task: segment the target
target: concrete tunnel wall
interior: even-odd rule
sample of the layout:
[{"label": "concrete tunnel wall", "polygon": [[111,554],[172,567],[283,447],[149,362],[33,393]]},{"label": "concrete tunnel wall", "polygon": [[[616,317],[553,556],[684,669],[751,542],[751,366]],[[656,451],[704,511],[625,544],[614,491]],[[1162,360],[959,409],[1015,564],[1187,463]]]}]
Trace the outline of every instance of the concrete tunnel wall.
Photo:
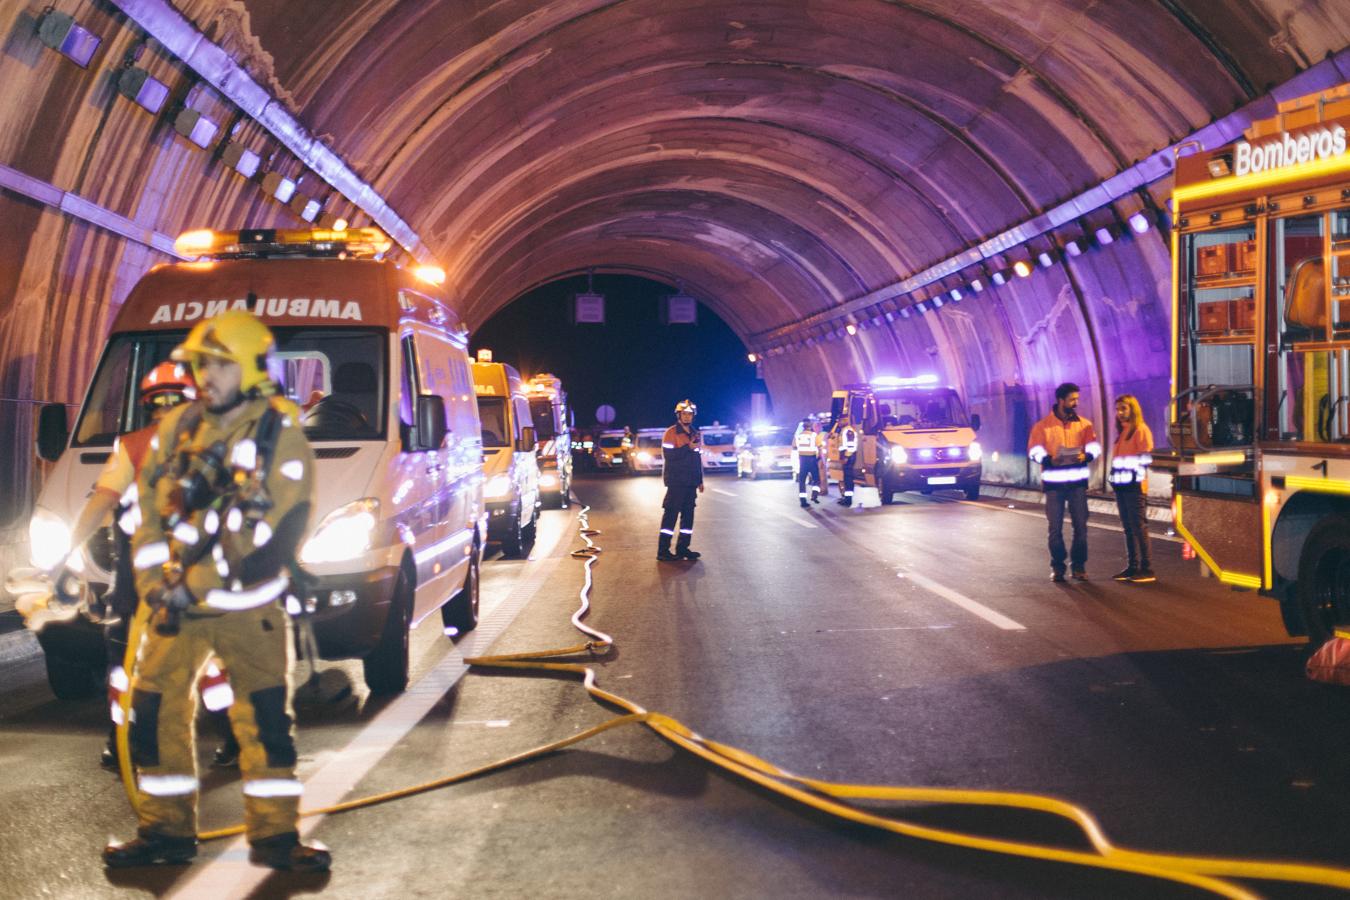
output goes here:
[{"label": "concrete tunnel wall", "polygon": [[[1069,198],[1263,94],[1350,43],[1350,7],[1332,0],[1112,0],[814,0],[690,0],[527,0],[277,4],[258,0],[145,0],[137,8],[176,9],[387,200],[447,270],[471,328],[538,283],[593,266],[684,283],[755,348],[772,349],[763,369],[776,407],[788,415],[824,408],[834,385],[882,373],[932,371],[960,388],[983,419],[989,478],[1025,482],[1024,436],[1062,379],[1083,385],[1085,412],[1106,427],[1115,394],[1138,393],[1159,435],[1167,393],[1168,250],[1160,227],[921,315],[896,315],[920,296],[867,310],[857,337],[835,337],[843,319],[815,326],[843,303],[872,294]],[[35,33],[46,3],[13,1],[0,8],[0,165],[129,219],[133,240],[13,190],[0,190],[0,480],[0,569],[22,555],[28,515],[46,469],[31,454],[36,404],[79,401],[113,314],[138,276],[169,257],[148,238],[203,225],[297,226],[305,200],[360,226],[370,217],[303,166],[292,152],[152,39],[113,0],[60,0],[53,5],[103,40],[87,70],[41,44]],[[225,137],[261,155],[264,168],[298,180],[301,200],[283,206],[219,161]],[[116,92],[116,72],[131,60],[171,87],[170,104],[153,116]],[[1088,229],[1162,206],[1165,180],[1083,220]],[[222,126],[210,149],[199,149],[173,130],[172,114],[186,104]]]}]

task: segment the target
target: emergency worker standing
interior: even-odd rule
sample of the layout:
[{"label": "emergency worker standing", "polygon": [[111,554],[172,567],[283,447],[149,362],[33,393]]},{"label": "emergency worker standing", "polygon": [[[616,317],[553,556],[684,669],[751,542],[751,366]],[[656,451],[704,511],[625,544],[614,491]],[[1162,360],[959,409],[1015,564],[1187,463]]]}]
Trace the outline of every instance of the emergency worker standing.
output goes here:
[{"label": "emergency worker standing", "polygon": [[300,844],[297,825],[301,784],[297,779],[290,678],[291,621],[281,602],[289,587],[288,573],[309,525],[315,457],[299,425],[299,407],[277,395],[266,368],[274,346],[271,332],[247,311],[229,311],[195,326],[172,357],[191,364],[203,399],[171,411],[160,424],[137,482],[142,522],[133,539],[133,562],[140,598],[155,610],[142,647],[132,689],[131,756],[137,771],[138,838],[104,848],[104,864],[113,867],[186,862],[196,855],[198,781],[192,729],[195,678],[215,654],[228,666],[236,697],[230,717],[239,742],[250,862],[280,869],[321,872],[332,864],[327,849]]},{"label": "emergency worker standing", "polygon": [[[702,446],[700,432],[692,423],[697,411],[695,403],[687,399],[675,405],[676,423],[667,429],[662,439],[663,457],[663,480],[667,489],[663,504],[663,512],[657,557],[660,561],[696,560],[702,555],[690,548],[697,494],[703,492]],[[674,554],[670,548],[670,542],[675,533],[678,517],[679,533]]]},{"label": "emergency worker standing", "polygon": [[1157,579],[1151,567],[1150,545],[1147,524],[1147,471],[1152,462],[1153,436],[1143,417],[1139,402],[1135,396],[1126,393],[1115,400],[1115,409],[1119,432],[1112,451],[1110,476],[1125,537],[1128,562],[1125,569],[1113,576],[1115,580],[1149,584]]},{"label": "emergency worker standing", "polygon": [[808,418],[802,420],[800,427],[794,439],[794,445],[798,459],[798,471],[797,480],[799,501],[802,508],[809,508],[807,484],[810,480],[810,492],[809,497],[812,502],[819,503],[820,484],[819,465],[819,442],[813,421]]},{"label": "emergency worker standing", "polygon": [[[1087,486],[1090,475],[1090,463],[1103,452],[1091,422],[1076,413],[1080,388],[1074,383],[1062,383],[1055,390],[1056,402],[1051,412],[1033,425],[1028,442],[1028,457],[1041,466],[1049,533],[1048,539],[1053,582],[1065,582],[1066,554],[1075,580],[1087,580]],[[1063,520],[1066,506],[1072,523],[1072,549],[1067,555],[1063,535]]]},{"label": "emergency worker standing", "polygon": [[842,471],[842,498],[836,502],[843,506],[851,507],[854,496],[854,470],[858,445],[858,431],[850,424],[845,424],[840,431],[838,450]]},{"label": "emergency worker standing", "polygon": [[[183,364],[165,360],[148,372],[139,385],[140,403],[149,425],[119,437],[72,531],[72,546],[81,547],[111,515],[113,519],[113,535],[116,548],[114,581],[105,603],[111,615],[104,629],[112,723],[100,763],[106,768],[117,768],[115,732],[122,711],[117,699],[130,683],[124,667],[129,625],[138,605],[131,559],[131,539],[140,521],[135,484],[160,421],[170,409],[197,398],[194,382]],[[221,678],[219,686],[202,687],[203,698],[212,714],[212,725],[225,742],[213,754],[217,767],[237,763],[238,749],[224,711],[233,700],[228,683]],[[220,675],[218,668],[212,680]]]}]

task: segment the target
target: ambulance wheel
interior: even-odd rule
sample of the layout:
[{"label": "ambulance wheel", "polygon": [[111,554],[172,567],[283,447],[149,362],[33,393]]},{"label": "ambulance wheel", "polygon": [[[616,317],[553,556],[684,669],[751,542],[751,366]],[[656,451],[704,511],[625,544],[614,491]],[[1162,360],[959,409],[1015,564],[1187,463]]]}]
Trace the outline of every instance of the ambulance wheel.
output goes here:
[{"label": "ambulance wheel", "polygon": [[102,685],[102,669],[92,667],[83,662],[60,657],[52,653],[44,653],[46,672],[49,685],[54,695],[60,700],[79,700],[91,697],[98,693]]},{"label": "ambulance wheel", "polygon": [[373,694],[390,694],[401,693],[406,689],[409,671],[410,619],[413,601],[412,581],[405,570],[401,570],[381,636],[377,647],[363,659],[364,680]]},{"label": "ambulance wheel", "polygon": [[980,495],[980,484],[976,483],[963,489],[967,500],[972,501],[977,500]]},{"label": "ambulance wheel", "polygon": [[1331,638],[1336,625],[1350,623],[1350,521],[1340,516],[1328,516],[1315,526],[1304,545],[1299,564],[1296,595],[1307,629],[1310,645],[1317,647]]},{"label": "ambulance wheel", "polygon": [[932,495],[934,491],[932,487],[925,487],[920,489],[921,495]]},{"label": "ambulance wheel", "polygon": [[512,522],[508,535],[502,542],[502,551],[504,556],[508,558],[518,558],[524,555],[525,542],[525,530],[522,525],[518,514]]},{"label": "ambulance wheel", "polygon": [[891,505],[894,501],[895,492],[888,484],[884,478],[879,483],[879,492],[880,500],[883,505]]},{"label": "ambulance wheel", "polygon": [[529,552],[533,549],[537,536],[538,517],[536,515],[531,521],[529,525],[524,528],[521,533],[522,543],[522,549],[521,556],[528,556]]},{"label": "ambulance wheel", "polygon": [[452,638],[464,635],[476,628],[479,618],[480,596],[480,555],[475,547],[463,587],[455,596],[442,607],[442,620],[447,632]]}]

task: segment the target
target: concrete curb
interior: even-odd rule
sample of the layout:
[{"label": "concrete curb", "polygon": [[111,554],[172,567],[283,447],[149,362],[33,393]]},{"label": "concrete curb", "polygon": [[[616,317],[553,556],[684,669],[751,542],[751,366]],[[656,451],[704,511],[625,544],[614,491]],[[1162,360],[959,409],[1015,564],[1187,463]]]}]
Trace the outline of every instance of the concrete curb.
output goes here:
[{"label": "concrete curb", "polygon": [[[981,488],[981,497],[997,497],[1033,504],[1044,505],[1044,492],[1003,485],[993,485],[985,483]],[[1089,496],[1088,504],[1090,513],[1117,516],[1118,512],[1114,499]],[[1173,512],[1170,505],[1155,505],[1150,503],[1147,510],[1148,518],[1153,521],[1173,523]]]}]

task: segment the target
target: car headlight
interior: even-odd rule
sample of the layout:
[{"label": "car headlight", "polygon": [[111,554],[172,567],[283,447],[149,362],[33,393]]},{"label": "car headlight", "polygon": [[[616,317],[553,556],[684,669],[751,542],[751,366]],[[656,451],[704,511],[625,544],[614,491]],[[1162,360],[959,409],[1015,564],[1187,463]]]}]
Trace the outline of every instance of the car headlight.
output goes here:
[{"label": "car headlight", "polygon": [[642,463],[650,463],[652,460],[652,454],[647,451],[640,451],[637,455],[637,460]]},{"label": "car headlight", "polygon": [[309,564],[343,561],[356,558],[371,548],[374,531],[377,524],[380,504],[377,498],[364,498],[345,505],[326,516],[319,525],[312,537],[303,545],[300,555],[301,562]]},{"label": "car headlight", "polygon": [[970,461],[979,461],[982,457],[982,449],[980,445],[977,441],[973,441],[968,448],[967,454]]},{"label": "car headlight", "polygon": [[34,566],[45,571],[50,571],[65,561],[71,552],[72,528],[58,515],[42,507],[36,507],[29,526],[30,546],[30,560]]},{"label": "car headlight", "polygon": [[500,499],[511,495],[513,488],[513,482],[509,473],[500,473],[488,479],[483,489],[485,498],[490,499]]},{"label": "car headlight", "polygon": [[761,451],[758,455],[758,463],[765,465],[770,465],[774,460],[774,454],[770,451]]},{"label": "car headlight", "polygon": [[542,474],[540,477],[540,486],[543,488],[552,488],[558,486],[559,482],[557,476],[553,474]]}]

